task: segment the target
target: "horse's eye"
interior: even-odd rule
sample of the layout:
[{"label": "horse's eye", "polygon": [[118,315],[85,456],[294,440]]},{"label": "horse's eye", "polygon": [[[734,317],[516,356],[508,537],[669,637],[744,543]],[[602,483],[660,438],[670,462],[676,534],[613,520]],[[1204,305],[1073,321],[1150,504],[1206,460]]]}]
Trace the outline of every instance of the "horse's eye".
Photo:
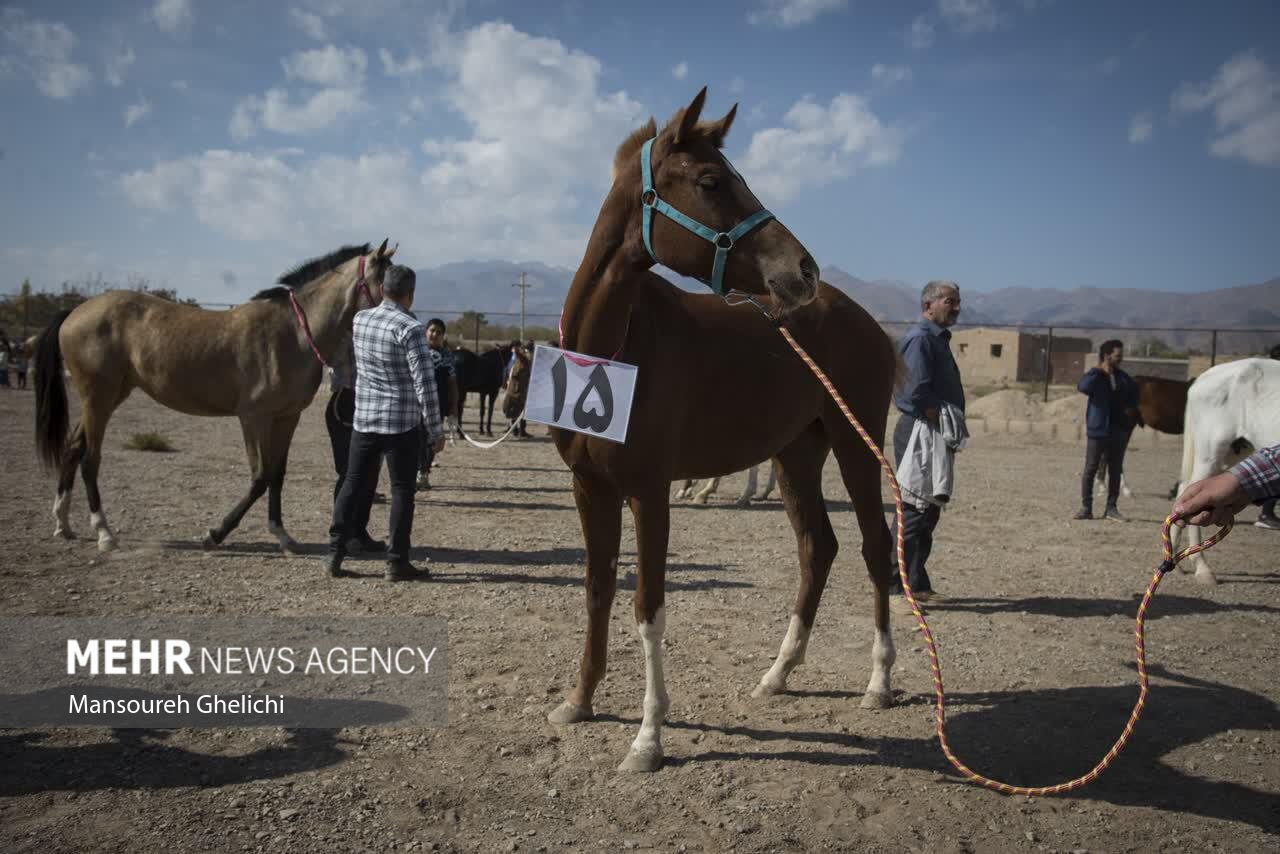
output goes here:
[{"label": "horse's eye", "polygon": [[714,176],[708,175],[701,177],[698,181],[698,185],[703,189],[713,191],[717,189],[719,185],[718,179]]}]

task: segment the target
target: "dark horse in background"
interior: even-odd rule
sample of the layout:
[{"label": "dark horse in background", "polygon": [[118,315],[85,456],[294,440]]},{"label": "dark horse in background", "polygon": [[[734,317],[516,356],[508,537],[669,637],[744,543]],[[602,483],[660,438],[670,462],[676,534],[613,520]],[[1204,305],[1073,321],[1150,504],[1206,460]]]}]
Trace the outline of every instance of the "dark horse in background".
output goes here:
[{"label": "dark horse in background", "polygon": [[479,432],[484,435],[492,436],[492,420],[497,396],[503,385],[505,365],[511,350],[509,343],[478,354],[460,346],[454,352],[459,396],[456,405],[456,427],[458,436],[462,437],[462,419],[468,392],[477,392],[480,400]]},{"label": "dark horse in background", "polygon": [[[893,704],[890,676],[895,654],[889,627],[890,535],[883,516],[879,463],[771,321],[750,305],[730,305],[717,296],[687,293],[650,270],[656,259],[681,275],[699,277],[722,268],[724,285],[756,296],[824,369],[876,443],[882,443],[898,364],[891,340],[869,314],[841,291],[819,281],[819,268],[801,243],[776,219],[761,223],[762,204],[719,151],[736,110],[715,121],[700,122],[705,89],[661,131],[652,120],[621,144],[615,157],[612,183],[567,297],[563,317],[564,349],[639,366],[625,445],[555,428],[551,434],[573,476],[573,492],[585,538],[587,629],[577,684],[549,719],[565,725],[594,717],[593,695],[606,670],[611,608],[616,590],[624,505],[633,512],[638,560],[633,607],[647,671],[642,723],[622,769],[652,771],[663,763],[660,735],[668,704],[664,675],[665,580],[672,480],[727,475],[773,458],[786,511],[796,537],[801,578],[789,627],[774,663],[755,690],[763,696],[785,691],[788,674],[803,661],[821,596],[839,546],[822,491],[823,464],[833,455],[857,516],[863,561],[874,586],[869,605],[876,624],[871,653],[872,673],[861,705],[882,709]],[[716,246],[730,251],[721,268],[710,240],[654,212],[660,201],[716,233]],[[754,222],[760,226],[734,239],[729,233]],[[742,613],[742,621],[759,624],[759,614]]]},{"label": "dark horse in background", "polygon": [[[36,350],[36,441],[39,458],[59,475],[54,505],[55,535],[70,539],[69,502],[77,468],[82,473],[99,550],[117,546],[99,497],[98,478],[104,435],[110,417],[136,387],[167,408],[196,416],[234,416],[240,421],[251,477],[248,493],[206,537],[206,545],[219,545],[261,495],[268,494],[268,528],[286,552],[297,548],[282,522],[281,497],[290,445],[301,414],[309,406],[322,380],[322,367],[312,347],[330,363],[350,342],[353,316],[359,308],[382,300],[381,281],[394,253],[384,240],[380,247],[348,246],[303,264],[279,279],[281,286],[265,290],[246,303],[226,311],[210,311],[129,290],[107,292],[57,317],[41,335]],[[80,398],[81,414],[73,432],[64,377],[64,365]],[[290,293],[311,330],[311,342],[297,320]]]}]

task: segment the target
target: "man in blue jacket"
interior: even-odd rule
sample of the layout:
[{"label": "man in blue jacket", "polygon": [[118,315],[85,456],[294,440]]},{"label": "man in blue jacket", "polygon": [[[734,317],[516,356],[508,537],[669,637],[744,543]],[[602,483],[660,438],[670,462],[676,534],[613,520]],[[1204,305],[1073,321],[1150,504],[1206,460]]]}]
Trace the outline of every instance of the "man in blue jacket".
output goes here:
[{"label": "man in blue jacket", "polygon": [[1078,390],[1088,397],[1086,417],[1087,449],[1081,489],[1082,507],[1074,518],[1080,520],[1093,519],[1092,492],[1099,465],[1104,459],[1107,465],[1108,487],[1107,501],[1104,517],[1114,521],[1128,521],[1118,512],[1117,505],[1124,458],[1129,438],[1136,423],[1139,390],[1135,381],[1119,367],[1123,361],[1123,342],[1110,338],[1099,347],[1099,365],[1088,371],[1078,383]]},{"label": "man in blue jacket", "polygon": [[[894,394],[894,403],[900,414],[893,436],[896,466],[900,467],[915,424],[922,420],[937,428],[942,404],[952,404],[963,413],[965,402],[959,370],[949,346],[952,328],[958,320],[961,303],[959,287],[955,282],[938,280],[927,283],[921,294],[921,318],[897,341],[897,349],[908,371],[909,380]],[[941,507],[933,504],[922,510],[904,502],[903,511],[904,555],[912,591],[919,602],[943,602],[945,598],[934,592],[926,567],[933,543],[933,534],[940,517]],[[891,606],[896,613],[911,614],[895,564],[893,577]]]}]

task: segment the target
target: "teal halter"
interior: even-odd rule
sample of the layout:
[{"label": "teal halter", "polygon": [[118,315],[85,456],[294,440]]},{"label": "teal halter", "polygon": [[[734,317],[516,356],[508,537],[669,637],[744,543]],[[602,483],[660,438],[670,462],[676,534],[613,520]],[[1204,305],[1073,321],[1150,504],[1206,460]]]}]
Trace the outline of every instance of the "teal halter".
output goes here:
[{"label": "teal halter", "polygon": [[642,234],[645,247],[655,262],[660,264],[652,245],[652,232],[653,214],[655,210],[683,227],[713,244],[716,248],[710,280],[695,276],[719,295],[724,295],[723,280],[724,269],[728,254],[738,240],[758,226],[775,218],[771,212],[763,208],[745,219],[728,232],[718,232],[681,213],[659,197],[653,185],[651,163],[651,148],[656,136],[645,142],[640,154],[642,173]]}]

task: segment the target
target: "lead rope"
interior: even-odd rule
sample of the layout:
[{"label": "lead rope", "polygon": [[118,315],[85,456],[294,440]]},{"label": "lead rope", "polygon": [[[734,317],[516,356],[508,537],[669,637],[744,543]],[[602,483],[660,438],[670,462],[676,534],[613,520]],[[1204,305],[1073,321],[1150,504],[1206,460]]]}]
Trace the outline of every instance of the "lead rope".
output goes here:
[{"label": "lead rope", "polygon": [[[1147,608],[1163,576],[1186,558],[1210,548],[1222,540],[1232,529],[1234,522],[1230,521],[1213,535],[1198,545],[1189,546],[1174,554],[1169,529],[1178,516],[1171,514],[1165,520],[1160,531],[1164,558],[1152,577],[1137,611],[1135,631],[1136,657],[1139,680],[1139,696],[1119,738],[1092,770],[1080,777],[1056,785],[1036,787],[1014,786],[984,777],[968,768],[952,751],[945,733],[945,700],[937,644],[917,603],[908,581],[904,551],[903,526],[903,503],[895,472],[878,446],[852,413],[829,379],[785,327],[777,325],[781,334],[819,380],[880,464],[894,497],[896,525],[896,550],[898,570],[905,594],[925,640],[934,682],[936,698],[936,732],[944,755],[966,780],[1005,794],[1035,796],[1060,794],[1083,787],[1097,778],[1119,754],[1132,734],[1145,705],[1148,689],[1148,676],[1145,665],[1144,624]],[[751,300],[760,310],[765,310],[757,301]]]}]

